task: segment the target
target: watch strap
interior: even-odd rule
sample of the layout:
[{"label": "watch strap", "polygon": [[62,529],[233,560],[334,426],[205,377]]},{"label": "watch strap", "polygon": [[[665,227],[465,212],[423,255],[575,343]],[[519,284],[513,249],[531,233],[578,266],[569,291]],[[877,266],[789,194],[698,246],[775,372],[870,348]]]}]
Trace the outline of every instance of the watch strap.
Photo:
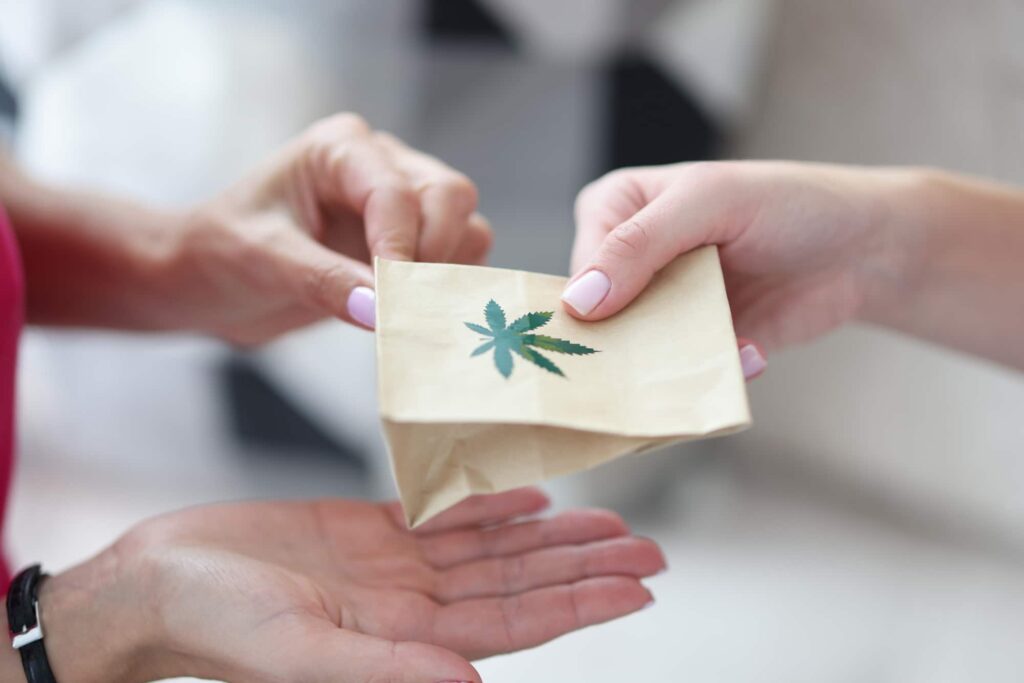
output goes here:
[{"label": "watch strap", "polygon": [[39,614],[38,595],[40,586],[47,577],[42,572],[39,564],[29,567],[18,574],[12,581],[9,587],[6,600],[7,614],[12,646],[19,651],[27,683],[56,683],[45,649],[43,627]]}]

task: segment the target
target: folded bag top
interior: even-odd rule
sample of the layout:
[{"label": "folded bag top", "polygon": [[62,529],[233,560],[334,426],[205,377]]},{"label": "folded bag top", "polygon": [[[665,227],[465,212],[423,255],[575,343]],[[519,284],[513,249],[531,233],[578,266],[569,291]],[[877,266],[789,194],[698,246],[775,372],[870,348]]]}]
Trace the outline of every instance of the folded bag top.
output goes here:
[{"label": "folded bag top", "polygon": [[705,247],[680,257],[656,276],[648,288],[625,310],[602,322],[581,322],[564,313],[559,298],[567,282],[565,278],[511,270],[455,265],[378,261],[376,265],[378,378],[380,409],[399,491],[410,524],[419,524],[469,495],[506,490],[589,467],[618,456],[675,441],[734,432],[750,424],[746,392],[716,247]]}]

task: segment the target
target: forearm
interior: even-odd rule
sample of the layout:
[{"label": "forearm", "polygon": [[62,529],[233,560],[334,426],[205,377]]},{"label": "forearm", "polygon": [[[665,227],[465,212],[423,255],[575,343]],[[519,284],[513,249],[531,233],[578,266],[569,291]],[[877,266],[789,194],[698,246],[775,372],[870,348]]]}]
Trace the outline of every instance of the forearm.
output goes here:
[{"label": "forearm", "polygon": [[1024,370],[1024,191],[942,173],[921,173],[909,185],[900,207],[894,210],[895,224],[887,226],[887,230],[915,232],[914,238],[902,241],[917,254],[902,261],[909,268],[893,291],[884,291],[864,312],[867,320]]},{"label": "forearm", "polygon": [[182,218],[178,215],[91,193],[59,190],[33,181],[0,156],[0,199],[9,214],[21,248],[27,284],[27,313],[30,322],[53,325],[107,327],[134,329],[162,329],[172,325],[161,312],[160,301],[169,297],[160,274],[168,268],[173,243],[171,239]]}]

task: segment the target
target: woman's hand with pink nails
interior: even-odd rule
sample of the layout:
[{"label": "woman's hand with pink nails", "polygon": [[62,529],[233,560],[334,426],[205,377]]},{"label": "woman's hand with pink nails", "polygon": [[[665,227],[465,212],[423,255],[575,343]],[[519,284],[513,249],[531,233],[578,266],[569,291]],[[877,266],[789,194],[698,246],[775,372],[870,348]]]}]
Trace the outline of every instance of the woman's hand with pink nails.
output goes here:
[{"label": "woman's hand with pink nails", "polygon": [[893,200],[914,184],[914,171],[875,171],[799,163],[722,162],[625,169],[610,173],[582,190],[576,204],[577,235],[573,255],[573,278],[562,296],[568,313],[585,320],[599,320],[617,313],[638,296],[658,271],[679,255],[703,245],[718,244],[738,336],[749,338],[740,344],[741,361],[749,379],[765,370],[765,352],[813,338],[884,303],[886,292],[897,286],[911,269],[908,245],[920,238],[910,223],[894,224]]},{"label": "woman's hand with pink nails", "polygon": [[746,339],[741,338],[737,340],[739,351],[741,366],[745,379],[749,381],[757,378],[767,369],[767,359],[765,353],[758,344]]},{"label": "woman's hand with pink nails", "polygon": [[168,265],[160,270],[168,291],[165,327],[198,329],[244,345],[263,342],[291,329],[330,316],[367,328],[374,327],[373,258],[482,264],[493,238],[488,223],[477,211],[477,190],[468,178],[434,158],[410,148],[389,134],[375,131],[357,115],[342,114],[318,122],[232,188],[192,212],[181,229],[167,236]]}]

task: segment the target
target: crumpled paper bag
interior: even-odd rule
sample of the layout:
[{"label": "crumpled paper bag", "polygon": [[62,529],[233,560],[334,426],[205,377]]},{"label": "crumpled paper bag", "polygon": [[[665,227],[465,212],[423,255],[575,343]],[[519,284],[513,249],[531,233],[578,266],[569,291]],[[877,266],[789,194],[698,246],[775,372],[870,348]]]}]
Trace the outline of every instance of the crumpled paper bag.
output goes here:
[{"label": "crumpled paper bag", "polygon": [[594,323],[579,322],[564,312],[559,300],[566,278],[504,269],[377,260],[376,269],[376,330],[380,413],[401,500],[409,525],[418,525],[472,494],[499,492],[592,467],[617,457],[680,441],[735,432],[751,424],[747,396],[716,247],[705,247],[682,256],[661,272],[635,302],[610,319]]}]

